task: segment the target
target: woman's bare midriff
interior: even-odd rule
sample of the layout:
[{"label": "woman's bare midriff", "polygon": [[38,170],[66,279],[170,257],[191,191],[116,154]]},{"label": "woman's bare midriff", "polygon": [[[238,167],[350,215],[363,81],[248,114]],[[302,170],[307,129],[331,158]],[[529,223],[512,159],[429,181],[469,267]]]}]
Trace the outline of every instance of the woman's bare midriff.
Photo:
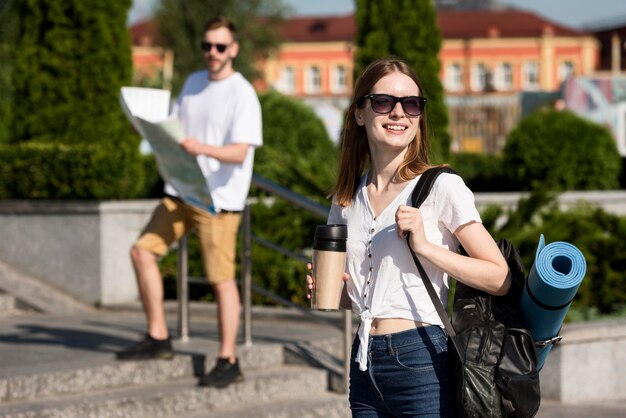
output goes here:
[{"label": "woman's bare midriff", "polygon": [[418,327],[422,327],[428,325],[428,324],[422,322],[399,318],[374,318],[371,327],[370,331],[370,335],[383,335],[395,333],[404,331]]}]

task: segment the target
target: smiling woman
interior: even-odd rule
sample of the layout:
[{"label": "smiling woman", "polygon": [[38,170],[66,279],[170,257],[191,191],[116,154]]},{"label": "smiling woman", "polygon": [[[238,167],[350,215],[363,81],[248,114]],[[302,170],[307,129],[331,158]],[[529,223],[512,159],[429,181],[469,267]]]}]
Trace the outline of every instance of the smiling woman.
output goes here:
[{"label": "smiling woman", "polygon": [[[507,265],[493,239],[481,223],[472,193],[458,176],[443,174],[420,209],[410,206],[411,195],[422,173],[429,168],[426,99],[420,95],[424,90],[415,73],[405,62],[395,58],[383,58],[375,61],[365,68],[356,83],[351,105],[347,111],[338,178],[332,195],[333,201],[327,224],[346,224],[348,229],[347,252],[343,306],[357,312],[361,321],[352,349],[349,398],[353,417],[388,416],[455,416],[448,377],[447,338],[440,319],[434,310],[413,259],[413,253],[422,260],[444,306],[447,302],[449,274],[473,288],[495,293],[508,288]],[[310,291],[315,285],[315,278],[309,275],[306,282]],[[470,256],[462,256],[457,251],[461,243]]]}]

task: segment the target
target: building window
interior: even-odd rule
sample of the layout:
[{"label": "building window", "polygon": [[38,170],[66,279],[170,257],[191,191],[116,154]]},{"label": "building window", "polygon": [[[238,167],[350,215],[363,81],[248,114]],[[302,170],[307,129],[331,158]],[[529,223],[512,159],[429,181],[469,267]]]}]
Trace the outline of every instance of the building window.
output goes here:
[{"label": "building window", "polygon": [[471,87],[473,91],[485,91],[488,83],[488,71],[486,67],[483,63],[478,63],[473,66],[471,78]]},{"label": "building window", "polygon": [[293,94],[295,91],[295,71],[293,67],[283,67],[280,71],[280,75],[276,85],[277,90],[283,93],[288,94]]},{"label": "building window", "polygon": [[346,68],[340,65],[333,68],[332,72],[331,83],[331,91],[334,93],[344,93],[347,89],[347,85]]},{"label": "building window", "polygon": [[522,88],[525,90],[538,90],[539,86],[539,67],[537,62],[526,62],[523,66],[523,79]]},{"label": "building window", "polygon": [[462,72],[461,65],[457,63],[453,63],[446,66],[445,78],[444,82],[447,91],[454,92],[462,91],[463,87],[462,78]]},{"label": "building window", "polygon": [[558,78],[559,82],[563,82],[564,81],[569,77],[574,75],[574,64],[570,61],[565,61],[560,64],[558,70]]},{"label": "building window", "polygon": [[508,91],[512,89],[513,85],[513,76],[512,65],[506,62],[499,65],[496,69],[495,78],[494,83],[496,90],[503,91]]},{"label": "building window", "polygon": [[320,92],[321,88],[321,84],[320,71],[319,67],[315,66],[312,66],[307,68],[305,76],[305,92],[309,94],[315,94]]}]

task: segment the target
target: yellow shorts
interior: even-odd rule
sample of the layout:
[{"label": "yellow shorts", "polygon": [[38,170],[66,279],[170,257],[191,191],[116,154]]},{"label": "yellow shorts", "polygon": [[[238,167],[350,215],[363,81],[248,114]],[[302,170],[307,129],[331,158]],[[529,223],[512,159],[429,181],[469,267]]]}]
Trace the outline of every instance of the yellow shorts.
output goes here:
[{"label": "yellow shorts", "polygon": [[151,252],[159,256],[166,255],[172,243],[177,241],[194,228],[199,239],[205,272],[209,283],[214,284],[235,279],[235,260],[237,235],[242,213],[236,212],[221,212],[215,215],[185,203],[177,198],[166,196],[155,210],[149,222],[136,242],[134,246]]}]

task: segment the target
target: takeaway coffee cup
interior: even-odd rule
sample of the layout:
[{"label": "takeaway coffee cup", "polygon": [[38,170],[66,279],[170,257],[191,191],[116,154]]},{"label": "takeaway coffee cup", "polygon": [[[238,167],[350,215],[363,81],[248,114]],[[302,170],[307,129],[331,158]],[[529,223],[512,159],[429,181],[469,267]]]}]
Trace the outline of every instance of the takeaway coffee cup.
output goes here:
[{"label": "takeaway coffee cup", "polygon": [[311,308],[317,310],[338,310],[339,306],[344,282],[342,278],[345,271],[347,230],[347,225],[343,224],[335,224],[333,225],[317,225],[315,232],[313,250],[313,269],[312,273],[315,283],[312,294],[311,304]]}]

